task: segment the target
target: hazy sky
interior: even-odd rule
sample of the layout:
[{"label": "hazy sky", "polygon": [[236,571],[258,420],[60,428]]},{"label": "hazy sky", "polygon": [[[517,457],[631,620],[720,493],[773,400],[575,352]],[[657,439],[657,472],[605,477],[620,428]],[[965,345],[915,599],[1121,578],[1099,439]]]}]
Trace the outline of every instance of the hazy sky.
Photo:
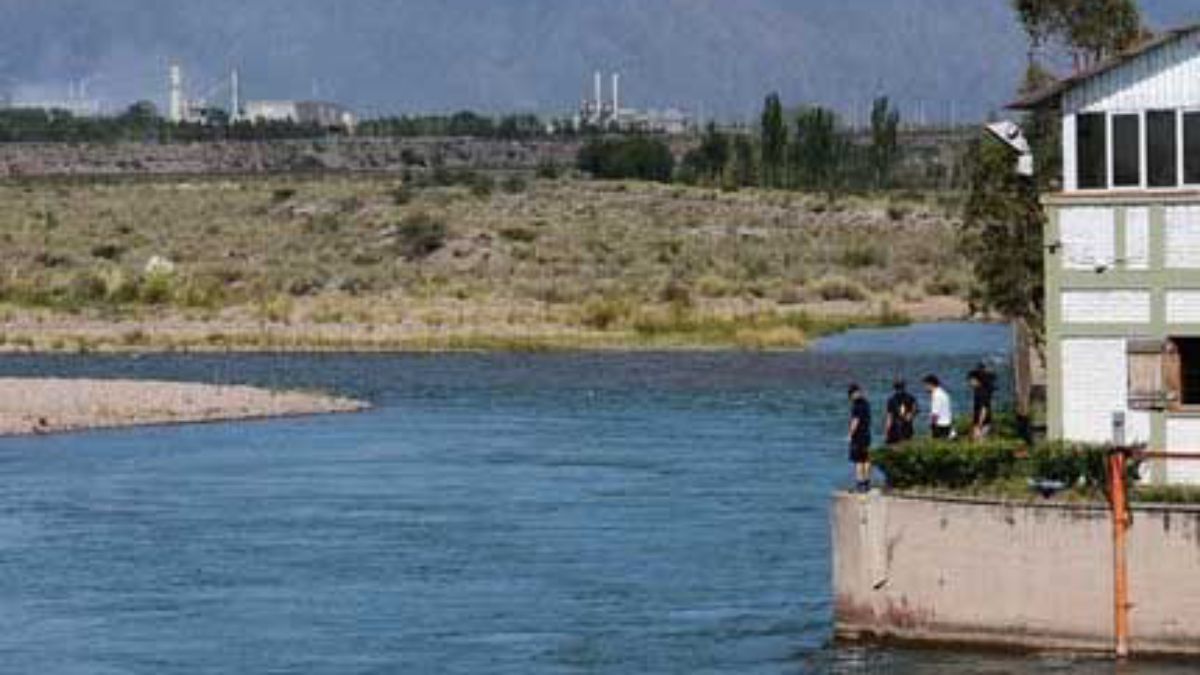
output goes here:
[{"label": "hazy sky", "polygon": [[[0,91],[21,98],[65,98],[70,81],[86,81],[88,94],[114,105],[141,98],[164,101],[166,63],[173,57],[186,64],[190,94],[225,101],[221,81],[232,66],[240,68],[247,98],[327,98],[341,100],[366,113],[461,109],[552,111],[572,109],[590,89],[591,70],[622,71],[625,103],[639,107],[678,106],[723,117],[746,116],[757,110],[765,93],[776,88],[790,101],[820,102],[850,112],[878,93],[892,93],[913,117],[922,108],[927,117],[980,118],[1008,99],[1023,64],[1024,42],[1005,0],[424,0],[0,0]],[[1200,15],[1193,0],[1147,0],[1152,25],[1172,25]]]}]

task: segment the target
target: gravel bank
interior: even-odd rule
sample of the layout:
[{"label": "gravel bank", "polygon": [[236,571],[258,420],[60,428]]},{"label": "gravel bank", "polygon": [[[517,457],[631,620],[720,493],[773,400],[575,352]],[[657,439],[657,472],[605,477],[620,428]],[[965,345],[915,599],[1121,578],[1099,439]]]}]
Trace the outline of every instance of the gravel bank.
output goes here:
[{"label": "gravel bank", "polygon": [[141,381],[109,380],[23,379],[0,378],[0,436],[43,434],[132,426],[210,422],[362,411],[368,406],[362,402],[312,393],[271,391],[252,387]]}]

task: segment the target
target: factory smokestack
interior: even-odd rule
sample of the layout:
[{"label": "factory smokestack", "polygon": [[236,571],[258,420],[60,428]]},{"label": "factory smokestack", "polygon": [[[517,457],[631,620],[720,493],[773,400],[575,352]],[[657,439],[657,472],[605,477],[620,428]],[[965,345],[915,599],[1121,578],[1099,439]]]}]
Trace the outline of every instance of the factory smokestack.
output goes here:
[{"label": "factory smokestack", "polygon": [[240,76],[238,71],[235,67],[231,72],[230,79],[230,88],[231,102],[229,115],[231,123],[239,120],[241,115],[240,100]]},{"label": "factory smokestack", "polygon": [[601,71],[596,71],[594,74],[594,101],[596,114],[599,115],[603,105],[602,76]]},{"label": "factory smokestack", "polygon": [[183,85],[183,76],[182,69],[178,62],[171,62],[169,70],[169,120],[174,123],[179,123],[183,121],[184,114]]},{"label": "factory smokestack", "polygon": [[612,112],[615,119],[619,115],[620,111],[620,81],[621,77],[620,73],[614,73],[612,76]]}]

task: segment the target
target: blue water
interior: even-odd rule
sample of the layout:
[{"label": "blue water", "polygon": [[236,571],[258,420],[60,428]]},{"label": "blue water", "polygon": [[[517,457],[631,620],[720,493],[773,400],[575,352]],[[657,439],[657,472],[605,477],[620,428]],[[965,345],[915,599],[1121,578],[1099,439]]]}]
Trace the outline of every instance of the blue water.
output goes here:
[{"label": "blue water", "polygon": [[846,383],[859,380],[880,400],[893,374],[941,373],[962,396],[962,374],[980,359],[1002,360],[1009,338],[1001,327],[948,325],[845,335],[798,354],[613,354],[591,355],[8,357],[0,359],[0,375],[65,375],[179,379],[320,388],[367,399],[376,407],[362,415],[253,423],[143,429],[0,442],[0,673],[701,673],[1094,671],[1108,664],[1060,657],[1022,658],[831,646],[827,498],[849,478],[843,445]]}]

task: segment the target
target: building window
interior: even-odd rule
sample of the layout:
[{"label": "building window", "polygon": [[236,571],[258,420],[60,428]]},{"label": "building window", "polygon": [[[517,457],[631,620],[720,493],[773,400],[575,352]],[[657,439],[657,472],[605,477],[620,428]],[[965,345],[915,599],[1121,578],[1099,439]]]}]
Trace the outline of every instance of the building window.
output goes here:
[{"label": "building window", "polygon": [[1148,111],[1147,116],[1147,139],[1148,185],[1155,188],[1174,187],[1178,185],[1178,151],[1177,116],[1174,111]]},{"label": "building window", "polygon": [[1200,338],[1190,337],[1178,337],[1163,341],[1147,340],[1133,340],[1128,343],[1128,407],[1133,410],[1178,410],[1182,408],[1200,408]]},{"label": "building window", "polygon": [[1184,148],[1184,182],[1188,184],[1200,184],[1200,112],[1188,112],[1183,114]]},{"label": "building window", "polygon": [[1141,185],[1141,117],[1136,114],[1112,115],[1113,173],[1113,184],[1117,187],[1137,187]]},{"label": "building window", "polygon": [[[1077,143],[1077,177],[1079,189],[1103,189],[1108,187],[1106,116],[1102,113],[1078,114],[1076,123]],[[1196,140],[1200,144],[1200,135]],[[1196,129],[1200,132],[1200,125]]]},{"label": "building window", "polygon": [[1176,338],[1171,340],[1178,355],[1173,364],[1168,361],[1168,366],[1177,369],[1176,373],[1168,372],[1168,383],[1178,383],[1178,403],[1183,406],[1200,406],[1200,338]]}]

